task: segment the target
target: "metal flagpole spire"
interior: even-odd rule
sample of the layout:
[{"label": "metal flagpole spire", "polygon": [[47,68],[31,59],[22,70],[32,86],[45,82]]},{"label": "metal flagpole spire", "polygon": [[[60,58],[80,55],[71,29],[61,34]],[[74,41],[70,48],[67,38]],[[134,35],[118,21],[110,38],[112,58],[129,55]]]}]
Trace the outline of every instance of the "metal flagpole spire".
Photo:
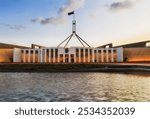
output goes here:
[{"label": "metal flagpole spire", "polygon": [[86,46],[90,47],[90,45],[83,40],[80,36],[76,34],[76,25],[75,12],[73,11],[71,12],[69,12],[68,15],[73,15],[72,26],[72,34],[59,44],[57,47],[60,47],[62,44],[66,42],[65,46],[64,47],[65,49],[66,47],[74,35],[75,36],[84,48]]},{"label": "metal flagpole spire", "polygon": [[73,19],[75,22],[75,12],[74,10]]}]

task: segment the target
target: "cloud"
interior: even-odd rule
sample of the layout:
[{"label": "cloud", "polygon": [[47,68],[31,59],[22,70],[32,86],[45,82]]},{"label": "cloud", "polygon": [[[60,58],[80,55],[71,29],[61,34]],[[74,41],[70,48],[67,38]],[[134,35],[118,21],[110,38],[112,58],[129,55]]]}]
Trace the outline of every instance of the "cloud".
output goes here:
[{"label": "cloud", "polygon": [[3,23],[0,23],[0,25],[1,25],[8,28],[12,30],[16,30],[19,31],[25,29],[26,27],[22,25],[15,25]]},{"label": "cloud", "polygon": [[10,29],[15,30],[19,30],[17,31],[25,29],[26,27],[22,25],[13,25],[7,24],[6,26]]},{"label": "cloud", "polygon": [[58,12],[59,12],[59,14],[63,15],[74,10],[76,10],[83,6],[85,1],[86,0],[68,0],[68,2],[60,8]]},{"label": "cloud", "polygon": [[31,22],[35,23],[40,21],[42,19],[39,18],[35,18],[37,19],[31,19]]},{"label": "cloud", "polygon": [[118,2],[114,2],[109,5],[106,6],[110,9],[108,10],[115,12],[123,10],[127,10],[132,8],[141,0],[123,0],[125,1]]},{"label": "cloud", "polygon": [[49,24],[64,24],[66,22],[66,18],[63,16],[59,16],[55,17],[44,18],[40,18],[32,19],[31,22],[34,23],[38,23],[38,22],[44,25]]},{"label": "cloud", "polygon": [[44,25],[49,24],[62,24],[66,23],[66,20],[67,22],[65,15],[66,17],[67,13],[78,9],[82,7],[84,5],[85,1],[86,0],[67,0],[69,1],[65,3],[67,4],[65,4],[59,8],[58,13],[58,15],[54,17],[52,16],[53,17],[44,18],[40,17],[42,18],[36,18],[31,20],[31,22],[36,23],[40,23]]}]

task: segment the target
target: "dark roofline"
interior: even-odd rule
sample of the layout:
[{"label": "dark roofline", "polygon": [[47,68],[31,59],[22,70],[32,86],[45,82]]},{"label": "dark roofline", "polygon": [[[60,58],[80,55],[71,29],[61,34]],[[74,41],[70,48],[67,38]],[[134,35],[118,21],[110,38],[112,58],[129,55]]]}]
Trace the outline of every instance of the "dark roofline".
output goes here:
[{"label": "dark roofline", "polygon": [[113,46],[113,44],[112,43],[108,43],[110,44],[106,44],[95,48],[106,48],[108,45],[111,49]]},{"label": "dark roofline", "polygon": [[114,47],[112,43],[106,44],[95,48],[106,48],[108,45],[110,49],[111,48],[113,47],[114,48],[120,47],[127,48],[135,48],[140,47],[140,48],[144,47],[142,48],[147,47],[146,45],[149,41],[150,43],[150,40],[146,40],[148,41],[144,41],[133,43],[121,45],[115,46]]},{"label": "dark roofline", "polygon": [[115,46],[114,48],[118,47],[129,48],[133,48],[142,47],[146,47],[146,45],[149,41],[150,43],[150,40],[146,40],[148,41],[145,41],[133,43],[123,45]]},{"label": "dark roofline", "polygon": [[9,49],[18,48],[29,48],[31,47],[22,46],[11,44],[4,43],[0,43],[0,49],[5,48],[11,48]]}]

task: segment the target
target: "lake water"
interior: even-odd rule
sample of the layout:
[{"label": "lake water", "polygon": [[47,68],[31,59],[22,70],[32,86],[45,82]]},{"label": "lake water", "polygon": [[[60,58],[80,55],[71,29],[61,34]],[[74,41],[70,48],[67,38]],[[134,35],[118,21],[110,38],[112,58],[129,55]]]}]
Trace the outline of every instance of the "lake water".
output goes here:
[{"label": "lake water", "polygon": [[41,102],[46,101],[56,101],[60,102],[69,101],[120,101],[150,101],[150,75],[142,75],[128,74],[106,73],[0,73],[0,101],[20,101],[22,102],[27,101],[25,102],[32,101],[37,101]]}]

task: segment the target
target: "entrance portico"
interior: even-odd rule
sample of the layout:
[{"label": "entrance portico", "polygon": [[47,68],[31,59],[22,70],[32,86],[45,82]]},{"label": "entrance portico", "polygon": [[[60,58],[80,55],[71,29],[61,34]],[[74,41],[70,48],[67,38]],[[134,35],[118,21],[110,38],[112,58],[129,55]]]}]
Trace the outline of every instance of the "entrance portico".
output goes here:
[{"label": "entrance portico", "polygon": [[[104,63],[117,62],[123,62],[123,48],[100,48],[78,47],[65,48],[61,47],[60,48],[54,47],[50,48],[32,49],[14,49],[14,54],[15,52],[14,59],[15,59],[17,60],[13,62],[19,61],[23,63],[101,63],[106,62]],[[21,57],[16,57],[19,56]]]}]

